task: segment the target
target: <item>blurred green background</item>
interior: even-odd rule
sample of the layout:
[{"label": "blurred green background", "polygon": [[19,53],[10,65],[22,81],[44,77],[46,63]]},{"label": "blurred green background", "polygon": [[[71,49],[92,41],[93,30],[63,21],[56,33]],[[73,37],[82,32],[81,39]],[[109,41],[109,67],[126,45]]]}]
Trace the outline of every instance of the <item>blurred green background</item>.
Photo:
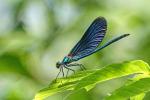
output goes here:
[{"label": "blurred green background", "polygon": [[[108,30],[105,38],[102,44],[104,43],[113,37],[115,37],[125,33],[130,33],[130,36],[114,44],[95,54],[84,59],[79,61],[79,63],[83,63],[88,70],[103,67],[110,64],[129,60],[140,59],[150,63],[150,12],[150,0],[0,0],[0,100],[29,100],[33,99],[36,92],[45,87],[54,79],[59,71],[55,66],[55,63],[62,60],[81,37],[85,31],[94,19],[99,16],[102,16],[106,18],[108,23]],[[88,94],[84,93],[85,91],[79,94],[73,95],[69,100],[100,100],[107,95],[112,91],[117,88],[121,86],[126,80],[124,77],[119,79],[113,80],[98,85],[93,89],[88,92]],[[60,93],[56,95],[50,97],[46,100],[61,100],[65,97],[68,92],[64,93]],[[81,69],[75,68],[78,72]]]}]

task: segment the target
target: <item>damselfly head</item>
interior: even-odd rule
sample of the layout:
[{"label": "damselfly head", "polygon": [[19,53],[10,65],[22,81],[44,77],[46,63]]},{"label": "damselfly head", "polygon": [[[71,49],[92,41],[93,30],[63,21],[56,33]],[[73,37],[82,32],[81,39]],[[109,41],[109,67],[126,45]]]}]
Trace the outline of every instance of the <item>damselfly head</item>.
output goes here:
[{"label": "damselfly head", "polygon": [[56,68],[59,68],[61,66],[61,62],[58,61],[56,64]]}]

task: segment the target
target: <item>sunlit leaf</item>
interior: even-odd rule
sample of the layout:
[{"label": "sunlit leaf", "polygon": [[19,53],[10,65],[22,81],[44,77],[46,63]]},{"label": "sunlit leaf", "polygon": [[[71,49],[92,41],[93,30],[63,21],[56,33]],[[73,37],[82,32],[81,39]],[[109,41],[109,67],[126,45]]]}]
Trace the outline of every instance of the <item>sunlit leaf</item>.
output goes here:
[{"label": "sunlit leaf", "polygon": [[139,94],[130,98],[130,100],[143,100],[145,96],[145,93],[140,93],[142,94]]},{"label": "sunlit leaf", "polygon": [[[106,100],[121,100],[124,99],[122,100],[126,99],[125,100],[133,96],[137,96],[135,97],[134,98],[141,98],[142,94],[141,97],[139,94],[147,92],[150,90],[150,83],[149,85],[150,81],[150,76],[149,78],[145,78],[141,79],[140,80],[128,85],[126,85],[118,89],[114,92],[113,92],[111,96],[107,97]],[[138,100],[140,99],[135,99]],[[133,99],[134,100],[133,98],[131,100]]]},{"label": "sunlit leaf", "polygon": [[148,64],[140,60],[135,60],[137,61],[124,62],[122,63],[109,65],[101,69],[94,70],[88,71],[83,71],[72,76],[71,77],[58,79],[57,81],[53,81],[50,85],[50,86],[44,89],[43,89],[36,94],[35,99],[36,100],[41,100],[45,98],[54,94],[68,90],[72,90],[77,91],[83,88],[87,89],[87,90],[91,89],[91,85],[92,87],[96,84],[99,83],[116,78],[117,78],[129,75],[136,74],[148,74],[150,69]]},{"label": "sunlit leaf", "polygon": [[68,96],[65,97],[64,100],[91,100],[89,96],[88,97],[88,92],[84,89],[82,89],[78,91],[72,93],[72,91],[69,95],[68,93]]},{"label": "sunlit leaf", "polygon": [[116,78],[129,75],[134,74],[139,74],[137,73],[142,74],[143,72],[143,74],[147,73],[148,74],[150,69],[149,68],[148,64],[147,64],[142,61],[139,60],[137,61],[126,62],[118,64],[113,64],[105,67],[97,71],[96,71],[90,75],[82,79],[82,81],[81,81],[76,85],[75,89],[77,90],[92,84],[97,84],[95,83],[101,82],[115,78]]},{"label": "sunlit leaf", "polygon": [[38,91],[40,92],[36,94],[35,99],[36,100],[40,100],[45,98],[51,95],[61,92],[68,90],[73,90],[75,86],[75,84],[79,81],[84,77],[88,75],[89,75],[97,70],[97,69],[95,70],[89,70],[77,73],[74,75],[67,78],[61,78],[53,81],[49,86],[50,87],[45,88],[40,91]]}]

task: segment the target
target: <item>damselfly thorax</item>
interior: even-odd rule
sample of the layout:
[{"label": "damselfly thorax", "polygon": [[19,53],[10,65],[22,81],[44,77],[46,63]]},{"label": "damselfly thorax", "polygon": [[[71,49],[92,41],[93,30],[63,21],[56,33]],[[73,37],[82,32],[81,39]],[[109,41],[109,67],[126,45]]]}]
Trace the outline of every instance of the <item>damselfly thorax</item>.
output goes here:
[{"label": "damselfly thorax", "polygon": [[82,69],[80,70],[85,70],[85,67],[81,64],[75,63],[71,63],[75,61],[76,60],[73,60],[71,56],[65,56],[63,60],[61,61],[63,62],[58,62],[56,63],[56,67],[60,69],[60,71],[57,76],[56,79],[60,73],[61,71],[63,73],[63,77],[64,77],[64,73],[63,68],[67,69],[67,71],[66,78],[69,72],[69,70],[73,71],[75,74],[75,70],[71,69],[70,67],[74,66],[78,66]]}]

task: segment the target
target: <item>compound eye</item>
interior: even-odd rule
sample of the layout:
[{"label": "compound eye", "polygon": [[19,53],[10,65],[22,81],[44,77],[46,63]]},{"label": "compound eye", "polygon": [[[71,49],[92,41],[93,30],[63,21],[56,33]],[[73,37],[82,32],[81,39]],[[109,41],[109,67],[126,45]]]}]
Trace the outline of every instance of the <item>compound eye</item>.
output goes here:
[{"label": "compound eye", "polygon": [[57,62],[56,65],[57,68],[61,67],[60,66],[60,62]]}]

